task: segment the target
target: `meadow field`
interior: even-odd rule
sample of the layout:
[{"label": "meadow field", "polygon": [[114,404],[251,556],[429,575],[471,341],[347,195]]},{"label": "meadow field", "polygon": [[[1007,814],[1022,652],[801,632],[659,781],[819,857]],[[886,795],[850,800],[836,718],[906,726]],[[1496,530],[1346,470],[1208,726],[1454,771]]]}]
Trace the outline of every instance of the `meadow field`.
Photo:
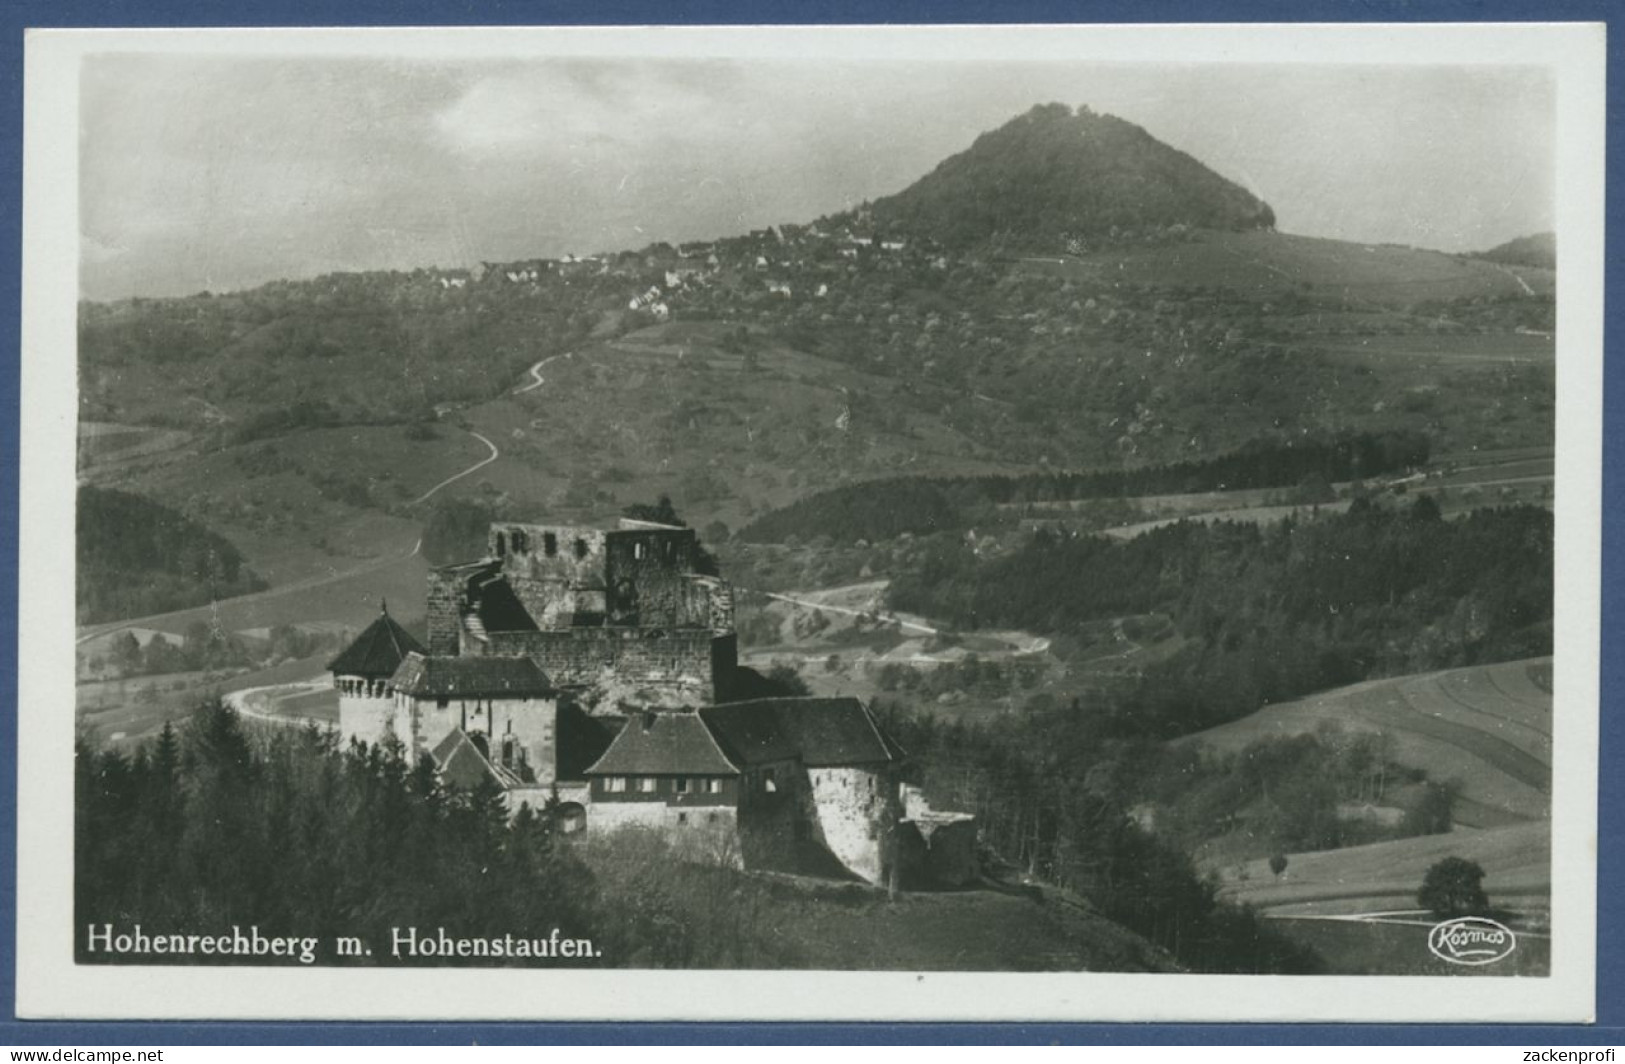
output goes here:
[{"label": "meadow field", "polygon": [[1522,266],[1510,267],[1478,259],[1398,245],[1369,245],[1257,230],[1253,232],[1205,232],[1190,241],[1088,254],[1075,258],[1039,258],[1024,260],[1024,268],[1084,277],[1109,276],[1124,282],[1186,288],[1217,287],[1264,300],[1289,288],[1312,291],[1317,298],[1338,297],[1355,306],[1391,307],[1408,305],[1421,300],[1446,300],[1551,293],[1555,288],[1554,271]]},{"label": "meadow field", "polygon": [[1551,659],[1547,657],[1370,681],[1263,708],[1248,717],[1178,740],[1182,743],[1201,743],[1218,750],[1235,751],[1262,737],[1301,734],[1328,726],[1383,732],[1394,741],[1395,761],[1427,771],[1430,778],[1459,788],[1453,822],[1462,827],[1481,828],[1526,821],[1543,822],[1550,818],[1552,699],[1550,684]]}]

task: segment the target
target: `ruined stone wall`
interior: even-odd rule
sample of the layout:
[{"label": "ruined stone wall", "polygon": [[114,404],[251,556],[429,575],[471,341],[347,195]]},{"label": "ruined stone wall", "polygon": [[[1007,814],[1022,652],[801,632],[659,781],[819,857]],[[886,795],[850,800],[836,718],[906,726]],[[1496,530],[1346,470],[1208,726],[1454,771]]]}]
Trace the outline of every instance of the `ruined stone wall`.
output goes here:
[{"label": "ruined stone wall", "polygon": [[709,627],[708,613],[695,614],[690,577],[694,572],[697,541],[694,531],[687,529],[640,529],[615,531],[607,536],[607,561],[605,577],[608,588],[608,612],[612,623],[675,627]]},{"label": "ruined stone wall", "polygon": [[618,682],[634,687],[647,686],[683,693],[690,705],[709,704],[715,699],[711,631],[632,628],[575,628],[551,631],[490,633],[489,653],[496,656],[526,656],[535,662],[555,685],[588,687],[602,682],[607,672]]},{"label": "ruined stone wall", "polygon": [[694,597],[693,614],[707,618],[705,624],[716,632],[733,632],[735,628],[735,606],[732,586],[722,578],[696,575],[690,577],[691,593]]},{"label": "ruined stone wall", "polygon": [[501,560],[503,572],[518,598],[540,628],[547,629],[567,628],[581,623],[601,624],[606,610],[606,532],[588,528],[507,523],[492,525],[489,535],[490,552]]},{"label": "ruined stone wall", "polygon": [[427,628],[427,649],[430,655],[443,656],[455,655],[459,652],[464,591],[464,579],[455,573],[441,570],[430,570],[426,600]]}]

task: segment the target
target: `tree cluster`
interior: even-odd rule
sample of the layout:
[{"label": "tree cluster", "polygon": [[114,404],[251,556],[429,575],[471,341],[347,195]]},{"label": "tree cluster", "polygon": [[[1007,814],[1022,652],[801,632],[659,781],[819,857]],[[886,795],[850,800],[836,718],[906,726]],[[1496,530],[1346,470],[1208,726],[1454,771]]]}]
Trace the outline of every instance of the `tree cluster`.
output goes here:
[{"label": "tree cluster", "polygon": [[[141,925],[147,935],[225,931],[255,924],[264,935],[318,936],[328,949],[320,963],[383,964],[412,962],[388,956],[391,927],[445,928],[457,937],[563,934],[593,939],[606,965],[648,967],[761,966],[785,960],[759,915],[760,903],[749,883],[730,869],[683,863],[657,837],[602,838],[585,847],[563,844],[550,809],[523,807],[511,817],[501,791],[490,785],[448,793],[427,758],[409,770],[398,745],[341,747],[333,733],[311,728],[256,731],[224,703],[203,704],[180,728],[169,727],[132,755],[76,745],[75,924]],[[372,957],[337,958],[330,945],[340,935],[361,937],[375,947]],[[75,948],[80,962],[107,962],[107,954],[89,954],[82,939]],[[210,963],[209,957],[186,956],[179,963]]]},{"label": "tree cluster", "polygon": [[231,542],[178,512],[136,494],[84,485],[79,488],[76,520],[77,620],[82,624],[168,612],[262,589],[269,585],[245,565],[241,554]]},{"label": "tree cluster", "polygon": [[1135,686],[1116,701],[1112,711],[1124,731],[1170,738],[1244,716],[1269,702],[1378,676],[1550,653],[1553,600],[1552,515],[1528,505],[1478,511],[1456,520],[1442,520],[1430,499],[1423,498],[1404,510],[1384,509],[1359,499],[1348,513],[1273,525],[1180,522],[1120,543],[1103,537],[1056,537],[1040,531],[1019,549],[987,561],[958,540],[940,536],[918,565],[894,579],[887,594],[891,608],[944,620],[959,628],[1018,628],[1061,635],[1100,619],[1152,613],[1169,614],[1183,643],[1173,655],[1146,666]]},{"label": "tree cluster", "polygon": [[1258,439],[1234,452],[1210,458],[1126,469],[1008,475],[888,478],[844,486],[810,495],[757,518],[738,532],[741,538],[753,542],[781,542],[790,535],[805,539],[824,534],[839,542],[888,540],[905,532],[917,535],[972,527],[986,519],[989,506],[1294,486],[1313,480],[1323,485],[1411,469],[1426,463],[1430,444],[1423,434],[1392,430],[1290,439]]},{"label": "tree cluster", "polygon": [[938,722],[935,718],[906,715],[882,704],[884,723],[910,755],[909,770],[936,806],[976,812],[986,865],[1037,879],[1080,894],[1102,914],[1144,935],[1193,971],[1215,973],[1307,973],[1323,970],[1319,956],[1266,925],[1253,911],[1219,899],[1215,881],[1199,875],[1189,857],[1167,841],[1142,829],[1130,816],[1131,782],[1156,753],[1146,745],[1113,741],[1073,706],[988,725]]}]

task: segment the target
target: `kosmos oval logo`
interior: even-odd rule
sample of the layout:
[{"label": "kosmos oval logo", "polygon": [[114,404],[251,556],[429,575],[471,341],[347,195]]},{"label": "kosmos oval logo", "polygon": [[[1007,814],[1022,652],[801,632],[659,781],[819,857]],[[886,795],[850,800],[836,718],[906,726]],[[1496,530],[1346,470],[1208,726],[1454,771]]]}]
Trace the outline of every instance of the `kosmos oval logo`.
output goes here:
[{"label": "kosmos oval logo", "polygon": [[1493,963],[1512,953],[1516,946],[1516,936],[1512,930],[1496,921],[1485,917],[1462,917],[1439,923],[1431,929],[1428,941],[1429,948],[1436,955],[1447,962],[1464,965],[1483,965]]}]

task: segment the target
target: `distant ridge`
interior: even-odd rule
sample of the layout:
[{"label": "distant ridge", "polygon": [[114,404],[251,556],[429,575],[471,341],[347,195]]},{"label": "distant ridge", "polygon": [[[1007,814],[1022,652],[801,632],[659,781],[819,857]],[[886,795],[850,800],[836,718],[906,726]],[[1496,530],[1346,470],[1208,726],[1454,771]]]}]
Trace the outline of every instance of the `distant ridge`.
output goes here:
[{"label": "distant ridge", "polygon": [[1194,158],[1155,139],[1141,127],[1116,117],[1054,103],[1039,106],[975,140],[969,149],[948,158],[906,190],[872,203],[874,225],[888,231],[931,238],[953,248],[985,242],[1052,242],[1061,237],[1109,236],[1114,231],[1180,226],[1224,230],[1271,229],[1276,222],[1272,208],[1240,186],[1218,175]]},{"label": "distant ridge", "polygon": [[1476,257],[1507,265],[1520,265],[1552,269],[1556,269],[1556,248],[1555,233],[1545,232],[1517,238],[1480,253]]}]

